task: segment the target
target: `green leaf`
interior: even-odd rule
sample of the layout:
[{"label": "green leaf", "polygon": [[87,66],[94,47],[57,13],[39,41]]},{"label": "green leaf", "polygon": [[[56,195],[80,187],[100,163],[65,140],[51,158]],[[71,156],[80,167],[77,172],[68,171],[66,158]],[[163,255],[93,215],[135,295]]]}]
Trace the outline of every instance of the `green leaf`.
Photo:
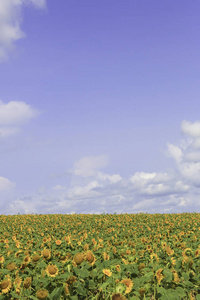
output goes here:
[{"label": "green leaf", "polygon": [[57,289],[56,287],[50,295],[50,299],[56,299],[54,300],[59,299],[59,296],[62,294],[63,288],[61,287],[57,287]]},{"label": "green leaf", "polygon": [[184,272],[182,272],[182,276],[184,279],[185,280],[189,280],[189,274]]},{"label": "green leaf", "polygon": [[80,269],[80,270],[79,274],[81,278],[88,278],[90,274],[88,270],[84,269]]},{"label": "green leaf", "polygon": [[165,276],[164,279],[166,282],[171,282],[173,278],[173,276],[172,272],[168,269],[164,269],[163,274]]},{"label": "green leaf", "polygon": [[76,292],[80,295],[85,296],[87,296],[86,291],[85,291],[79,281],[77,284]]},{"label": "green leaf", "polygon": [[162,287],[158,287],[157,290],[159,294],[160,294],[158,298],[161,300],[181,300],[182,298],[178,291],[176,290],[171,289],[167,289],[167,290]]}]

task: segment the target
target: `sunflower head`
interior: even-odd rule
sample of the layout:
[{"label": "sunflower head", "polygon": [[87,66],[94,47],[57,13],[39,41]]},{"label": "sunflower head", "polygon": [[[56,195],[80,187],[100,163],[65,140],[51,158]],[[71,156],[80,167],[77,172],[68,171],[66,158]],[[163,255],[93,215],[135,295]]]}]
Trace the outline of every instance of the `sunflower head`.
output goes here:
[{"label": "sunflower head", "polygon": [[131,279],[129,278],[125,278],[127,279],[124,279],[120,282],[124,284],[125,284],[126,288],[125,294],[130,293],[132,289],[133,283]]},{"label": "sunflower head", "polygon": [[75,276],[71,276],[67,279],[66,283],[69,285],[73,284],[76,280],[76,277]]},{"label": "sunflower head", "polygon": [[35,255],[32,257],[32,261],[35,263],[37,263],[38,260],[39,262],[40,256],[39,255]]},{"label": "sunflower head", "polygon": [[94,256],[91,251],[87,251],[86,256],[87,261],[91,263],[94,261]]},{"label": "sunflower head", "polygon": [[138,268],[139,271],[146,267],[144,263],[140,263],[139,267]]},{"label": "sunflower head", "polygon": [[126,298],[122,295],[120,293],[116,293],[112,295],[112,300],[126,300]]},{"label": "sunflower head", "polygon": [[82,253],[78,253],[74,256],[74,260],[77,265],[79,265],[83,262],[84,258]]},{"label": "sunflower head", "polygon": [[12,284],[11,280],[9,276],[7,276],[5,280],[4,278],[4,280],[0,282],[0,288],[2,293],[8,293],[12,286]]},{"label": "sunflower head", "polygon": [[65,295],[69,295],[70,294],[69,290],[69,286],[68,283],[66,283],[64,289],[64,291]]},{"label": "sunflower head", "polygon": [[24,280],[23,285],[25,289],[28,289],[31,285],[32,278],[30,277],[28,277]]},{"label": "sunflower head", "polygon": [[41,299],[46,299],[48,296],[48,291],[45,289],[40,289],[36,292],[36,296],[37,298],[43,300]]},{"label": "sunflower head", "polygon": [[9,263],[6,267],[6,269],[8,269],[10,271],[14,271],[16,268],[16,264],[13,262]]},{"label": "sunflower head", "polygon": [[144,296],[145,292],[145,288],[141,288],[140,287],[139,292],[142,298]]},{"label": "sunflower head", "polygon": [[41,254],[42,254],[43,257],[47,259],[50,258],[51,254],[49,250],[48,249],[44,249]]},{"label": "sunflower head", "polygon": [[57,266],[52,264],[53,265],[49,265],[46,269],[47,274],[52,277],[56,277],[54,276],[58,275],[58,270]]}]

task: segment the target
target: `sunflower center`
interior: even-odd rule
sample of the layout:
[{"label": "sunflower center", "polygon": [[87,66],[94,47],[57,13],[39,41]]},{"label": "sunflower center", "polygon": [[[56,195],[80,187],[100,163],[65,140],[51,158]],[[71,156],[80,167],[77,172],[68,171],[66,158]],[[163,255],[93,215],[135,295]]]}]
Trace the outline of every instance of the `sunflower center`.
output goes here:
[{"label": "sunflower center", "polygon": [[54,266],[50,266],[48,269],[50,274],[52,274],[52,275],[56,273],[56,268]]},{"label": "sunflower center", "polygon": [[49,256],[49,254],[50,254],[48,250],[44,250],[43,253],[43,255],[45,258]]},{"label": "sunflower center", "polygon": [[8,280],[3,280],[0,285],[1,289],[6,289],[7,288],[9,284]]},{"label": "sunflower center", "polygon": [[40,299],[45,299],[46,298],[48,294],[47,291],[43,290],[41,290],[37,292],[37,298]]}]

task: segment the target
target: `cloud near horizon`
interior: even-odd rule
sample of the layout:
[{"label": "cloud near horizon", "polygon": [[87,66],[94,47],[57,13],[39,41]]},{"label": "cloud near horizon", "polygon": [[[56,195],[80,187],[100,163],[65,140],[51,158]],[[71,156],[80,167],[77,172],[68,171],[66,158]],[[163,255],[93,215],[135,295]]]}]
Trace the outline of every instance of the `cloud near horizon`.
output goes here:
[{"label": "cloud near horizon", "polygon": [[46,2],[46,0],[1,0],[0,3],[0,62],[1,62],[8,58],[8,54],[12,51],[14,47],[14,43],[18,40],[25,37],[25,33],[21,30],[22,16],[22,9],[24,5],[33,4],[33,6],[40,9],[45,8]]},{"label": "cloud near horizon", "polygon": [[[141,212],[156,213],[164,213],[183,212],[188,211],[192,212],[200,209],[200,193],[199,189],[200,183],[200,147],[197,147],[197,140],[200,136],[197,132],[198,122],[194,123],[183,121],[181,127],[186,138],[177,145],[168,144],[168,156],[174,160],[175,164],[174,169],[170,171],[149,173],[145,172],[137,172],[127,179],[120,176],[120,174],[108,174],[99,170],[105,168],[108,164],[108,158],[106,155],[92,156],[86,156],[75,162],[73,167],[70,171],[71,175],[71,183],[70,187],[59,185],[54,186],[50,192],[46,194],[46,190],[42,193],[18,199],[10,204],[10,214],[20,211],[20,213],[101,213],[105,212],[110,213],[137,213]],[[27,205],[30,200],[31,206]]]}]

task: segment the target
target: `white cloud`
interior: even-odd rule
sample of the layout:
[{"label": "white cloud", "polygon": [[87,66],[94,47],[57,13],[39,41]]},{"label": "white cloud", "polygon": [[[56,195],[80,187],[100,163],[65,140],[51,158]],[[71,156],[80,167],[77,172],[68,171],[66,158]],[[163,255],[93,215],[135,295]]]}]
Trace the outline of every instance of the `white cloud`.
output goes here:
[{"label": "white cloud", "polygon": [[15,134],[19,131],[20,127],[20,126],[29,121],[33,118],[39,115],[39,111],[38,110],[34,109],[29,105],[24,102],[16,101],[12,101],[8,103],[4,103],[4,102],[0,100],[0,137],[4,137],[9,136]]},{"label": "white cloud", "polygon": [[0,3],[0,61],[2,61],[7,58],[8,53],[12,50],[13,50],[14,42],[24,37],[25,37],[25,35],[22,31],[20,27],[22,20],[22,16],[21,12],[23,5],[27,5],[32,3],[36,8],[44,8],[47,1],[43,0],[1,0]]},{"label": "white cloud", "polygon": [[97,178],[104,181],[108,180],[110,183],[117,183],[122,180],[122,177],[118,174],[109,175],[101,172],[98,172],[97,174]]},{"label": "white cloud", "polygon": [[15,187],[16,184],[8,179],[3,177],[0,177],[0,191],[11,190]]},{"label": "white cloud", "polygon": [[179,163],[181,161],[182,157],[182,151],[179,147],[172,144],[168,144],[168,152],[169,156],[170,156],[175,159],[175,161]]},{"label": "white cloud", "polygon": [[200,121],[199,121],[192,123],[188,121],[184,120],[181,125],[181,128],[183,133],[192,137],[200,137]]},{"label": "white cloud", "polygon": [[88,156],[84,157],[78,161],[76,163],[75,161],[74,167],[72,172],[76,175],[78,175],[84,177],[89,177],[97,175],[99,169],[106,167],[108,163],[108,159],[107,156],[103,155],[99,155],[101,156]]}]

